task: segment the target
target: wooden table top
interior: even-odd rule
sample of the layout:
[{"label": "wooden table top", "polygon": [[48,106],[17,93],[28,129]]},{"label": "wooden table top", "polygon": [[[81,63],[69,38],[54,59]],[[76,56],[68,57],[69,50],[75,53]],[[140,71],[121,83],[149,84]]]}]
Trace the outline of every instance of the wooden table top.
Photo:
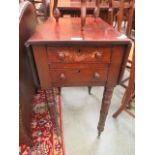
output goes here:
[{"label": "wooden table top", "polygon": [[107,43],[114,44],[126,44],[131,43],[130,39],[129,39],[123,34],[122,34],[116,30],[110,25],[106,23],[106,22],[99,18],[98,17],[96,21],[94,21],[95,19],[91,17],[87,17],[86,19],[86,23],[84,27],[84,31],[81,31],[81,19],[77,17],[75,18],[66,17],[60,18],[58,23],[52,18],[50,17],[42,24],[37,27],[36,31],[27,42],[29,44],[46,44],[55,45],[63,45],[67,46],[80,44],[84,45],[88,45],[89,43],[89,46],[100,45],[109,44]]}]

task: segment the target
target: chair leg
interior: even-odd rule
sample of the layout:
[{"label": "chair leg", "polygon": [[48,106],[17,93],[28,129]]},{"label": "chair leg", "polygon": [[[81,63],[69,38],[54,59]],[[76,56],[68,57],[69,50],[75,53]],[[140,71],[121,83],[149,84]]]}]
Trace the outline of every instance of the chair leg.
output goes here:
[{"label": "chair leg", "polygon": [[129,104],[132,98],[135,86],[134,85],[134,77],[132,77],[129,82],[128,88],[127,88],[122,100],[122,103],[120,107],[113,115],[114,118],[116,118],[122,111],[126,109],[126,108]]},{"label": "chair leg", "polygon": [[88,90],[89,95],[91,95],[91,85],[90,87],[89,85]]},{"label": "chair leg", "polygon": [[130,101],[130,96],[132,96],[128,93],[125,93],[123,97],[121,106],[120,107],[113,115],[114,118],[118,118],[117,117],[123,110],[125,110]]},{"label": "chair leg", "polygon": [[132,102],[134,98],[134,93],[132,93],[130,97],[130,101],[129,102],[126,106],[126,109],[131,109],[132,107]]}]

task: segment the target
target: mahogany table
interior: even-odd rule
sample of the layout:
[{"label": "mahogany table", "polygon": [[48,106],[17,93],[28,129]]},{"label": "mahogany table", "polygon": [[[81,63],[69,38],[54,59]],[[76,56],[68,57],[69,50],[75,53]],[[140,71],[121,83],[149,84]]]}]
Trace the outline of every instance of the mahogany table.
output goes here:
[{"label": "mahogany table", "polygon": [[38,26],[35,33],[31,37],[26,44],[28,51],[29,55],[31,55],[31,61],[33,55],[34,57],[35,63],[33,67],[34,69],[36,67],[40,84],[41,89],[48,89],[52,87],[85,86],[105,86],[102,102],[98,127],[98,133],[99,137],[104,128],[104,125],[110,104],[114,88],[120,82],[125,66],[129,53],[131,46],[131,40],[124,35],[117,31],[111,26],[99,18],[97,18],[95,22],[93,18],[87,16],[86,21],[83,32],[81,30],[80,25],[81,19],[79,18],[70,18],[68,17],[64,18],[60,18],[57,24],[54,19],[50,18],[43,24]]}]

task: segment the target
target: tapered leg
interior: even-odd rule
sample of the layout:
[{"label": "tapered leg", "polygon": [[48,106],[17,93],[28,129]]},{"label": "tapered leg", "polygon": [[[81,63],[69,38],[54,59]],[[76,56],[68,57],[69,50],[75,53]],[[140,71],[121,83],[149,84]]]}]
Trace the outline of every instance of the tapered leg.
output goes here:
[{"label": "tapered leg", "polygon": [[90,87],[89,85],[88,90],[89,95],[91,95],[91,85]]},{"label": "tapered leg", "polygon": [[61,95],[61,87],[58,87],[59,95]]},{"label": "tapered leg", "polygon": [[111,88],[105,87],[104,93],[103,96],[101,108],[100,112],[100,116],[98,125],[97,130],[98,128],[98,137],[100,137],[101,133],[104,129],[105,123],[109,108],[110,105],[113,92],[113,89],[115,88]]}]

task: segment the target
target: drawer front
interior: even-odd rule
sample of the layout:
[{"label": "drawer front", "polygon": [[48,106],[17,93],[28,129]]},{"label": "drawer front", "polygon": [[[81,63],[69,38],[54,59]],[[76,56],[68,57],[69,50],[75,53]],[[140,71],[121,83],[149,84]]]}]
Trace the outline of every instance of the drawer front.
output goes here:
[{"label": "drawer front", "polygon": [[83,86],[85,82],[87,85],[91,85],[91,83],[94,83],[102,85],[104,84],[104,81],[106,81],[107,77],[108,68],[106,67],[104,68],[97,68],[99,69],[94,68],[90,69],[86,68],[66,69],[54,69],[50,70],[51,81],[52,85],[55,84],[62,84],[60,85],[72,84],[72,83],[80,85],[80,82]]},{"label": "drawer front", "polygon": [[50,62],[54,62],[69,63],[79,62],[86,63],[110,63],[111,49],[112,48],[58,48],[48,47],[47,50],[48,54],[48,58]]}]

